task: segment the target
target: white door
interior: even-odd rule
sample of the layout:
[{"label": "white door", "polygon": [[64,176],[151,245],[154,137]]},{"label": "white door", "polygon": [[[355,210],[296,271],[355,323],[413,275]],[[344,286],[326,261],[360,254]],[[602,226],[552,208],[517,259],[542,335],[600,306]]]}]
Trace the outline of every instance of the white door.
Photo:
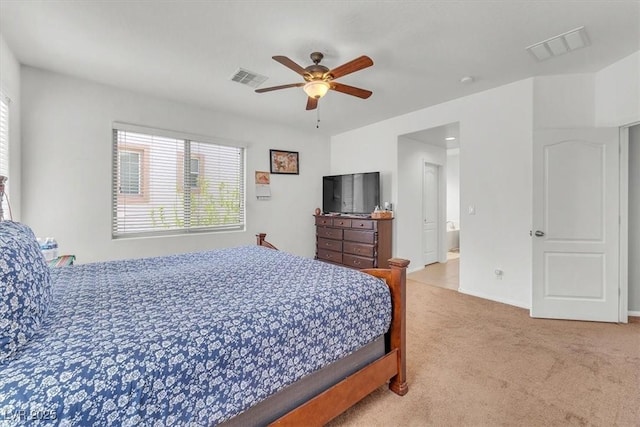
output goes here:
[{"label": "white door", "polygon": [[438,204],[439,198],[439,166],[424,162],[423,177],[423,264],[426,265],[434,263],[438,261],[438,228],[439,220],[438,216],[439,208]]},{"label": "white door", "polygon": [[576,129],[542,131],[534,133],[533,172],[533,250],[532,317],[618,322],[619,292],[619,145],[618,128]]}]

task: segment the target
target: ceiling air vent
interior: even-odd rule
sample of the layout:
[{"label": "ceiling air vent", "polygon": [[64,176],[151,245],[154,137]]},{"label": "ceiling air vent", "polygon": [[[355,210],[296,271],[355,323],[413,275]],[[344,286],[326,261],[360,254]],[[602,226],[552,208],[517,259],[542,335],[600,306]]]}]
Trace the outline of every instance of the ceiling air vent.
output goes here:
[{"label": "ceiling air vent", "polygon": [[539,61],[541,61],[573,51],[589,45],[589,41],[584,26],[582,26],[577,28],[527,47],[526,49]]},{"label": "ceiling air vent", "polygon": [[245,69],[239,68],[231,78],[231,80],[254,88],[258,87],[262,83],[267,80],[267,77]]}]

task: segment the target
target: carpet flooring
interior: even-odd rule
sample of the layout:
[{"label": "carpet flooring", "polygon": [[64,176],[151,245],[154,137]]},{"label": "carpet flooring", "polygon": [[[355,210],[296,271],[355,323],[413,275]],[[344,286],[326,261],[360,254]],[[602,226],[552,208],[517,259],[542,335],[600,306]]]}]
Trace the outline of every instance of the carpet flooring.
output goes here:
[{"label": "carpet flooring", "polygon": [[629,325],[538,319],[532,319],[526,310],[462,294],[409,279],[407,287],[407,358],[409,393],[402,398],[382,386],[355,406],[331,422],[329,426],[475,426],[640,426],[640,322],[636,317]]}]

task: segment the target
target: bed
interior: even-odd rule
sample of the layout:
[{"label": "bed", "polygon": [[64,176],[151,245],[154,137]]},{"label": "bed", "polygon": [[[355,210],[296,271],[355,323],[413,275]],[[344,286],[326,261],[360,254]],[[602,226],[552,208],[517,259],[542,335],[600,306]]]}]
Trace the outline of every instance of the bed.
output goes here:
[{"label": "bed", "polygon": [[[36,246],[31,246],[32,231],[18,223],[0,223],[0,278],[4,277],[0,314],[0,420],[18,425],[28,419],[36,424],[83,425],[275,425],[324,424],[387,381],[392,391],[403,396],[407,391],[405,367],[405,260],[391,260],[391,269],[361,272],[277,251],[262,234],[257,236],[257,245],[162,257],[106,262],[51,269],[38,267]],[[15,292],[23,284],[27,291]]]}]

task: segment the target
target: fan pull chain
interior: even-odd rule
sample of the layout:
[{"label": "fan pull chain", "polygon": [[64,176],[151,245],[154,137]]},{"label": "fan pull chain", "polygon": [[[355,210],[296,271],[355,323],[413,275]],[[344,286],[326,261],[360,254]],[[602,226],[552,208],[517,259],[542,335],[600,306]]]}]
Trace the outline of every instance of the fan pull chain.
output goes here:
[{"label": "fan pull chain", "polygon": [[316,109],[317,113],[317,121],[316,128],[319,129],[320,119],[320,106],[318,105]]}]

